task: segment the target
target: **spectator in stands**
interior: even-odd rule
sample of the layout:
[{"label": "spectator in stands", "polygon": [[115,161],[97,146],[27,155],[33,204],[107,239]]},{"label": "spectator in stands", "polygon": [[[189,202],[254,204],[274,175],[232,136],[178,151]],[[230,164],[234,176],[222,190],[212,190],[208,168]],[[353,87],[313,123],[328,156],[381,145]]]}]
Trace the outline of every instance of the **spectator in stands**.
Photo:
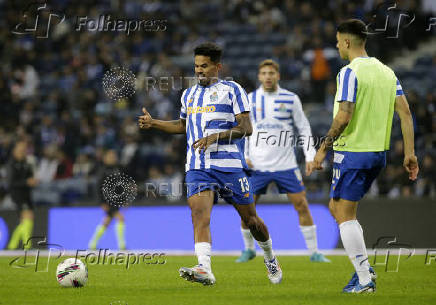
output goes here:
[{"label": "spectator in stands", "polygon": [[43,184],[52,182],[55,178],[58,170],[59,161],[56,157],[58,148],[55,144],[50,144],[44,148],[43,154],[42,158],[37,166],[36,172],[35,176],[38,181]]},{"label": "spectator in stands", "polygon": [[56,153],[57,165],[57,171],[56,169],[55,179],[67,179],[73,177],[73,164],[71,160],[69,158],[62,150],[58,149]]}]

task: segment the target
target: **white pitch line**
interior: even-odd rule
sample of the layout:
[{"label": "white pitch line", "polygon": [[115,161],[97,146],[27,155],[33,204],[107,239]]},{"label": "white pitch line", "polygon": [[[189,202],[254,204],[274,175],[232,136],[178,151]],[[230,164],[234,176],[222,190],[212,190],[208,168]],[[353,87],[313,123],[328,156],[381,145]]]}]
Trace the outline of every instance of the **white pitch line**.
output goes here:
[{"label": "white pitch line", "polygon": [[[120,251],[112,249],[107,249],[106,255],[110,253],[116,254],[119,253],[134,253],[132,254],[147,253],[151,254],[158,253],[163,253],[167,256],[193,256],[195,255],[194,251],[186,250],[151,249],[143,249]],[[310,254],[307,250],[275,250],[275,253],[279,256],[306,256]],[[16,257],[24,255],[24,250],[0,250],[0,257]],[[241,252],[240,250],[228,250],[222,251],[219,250],[211,252],[213,256],[239,256]],[[328,256],[345,256],[346,252],[342,249],[322,250],[321,248],[320,252]],[[432,254],[436,253],[436,248],[430,249],[422,249],[413,249],[415,250],[413,255],[426,255],[429,250],[431,255]],[[387,249],[377,249],[379,255],[385,255],[389,250],[391,255],[398,255],[398,249],[392,249]],[[80,250],[78,257],[86,255],[90,253],[99,254],[99,250],[95,251]],[[65,250],[62,256],[75,256],[78,250]],[[49,256],[49,250],[41,249],[38,256],[45,257]],[[29,258],[35,256],[38,250],[28,250],[27,255]],[[59,253],[59,249],[53,249],[51,256],[56,257]],[[401,253],[402,256],[406,256],[410,253],[403,249]],[[374,249],[367,249],[369,255],[374,255]],[[257,251],[257,256],[262,256],[263,252],[261,251]],[[105,249],[101,249],[101,254],[102,256]]]}]

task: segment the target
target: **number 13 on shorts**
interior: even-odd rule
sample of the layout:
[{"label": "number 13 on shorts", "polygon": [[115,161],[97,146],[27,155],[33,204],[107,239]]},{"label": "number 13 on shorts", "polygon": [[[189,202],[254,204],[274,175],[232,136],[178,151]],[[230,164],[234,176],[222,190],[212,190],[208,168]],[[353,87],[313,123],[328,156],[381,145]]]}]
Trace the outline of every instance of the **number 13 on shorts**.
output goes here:
[{"label": "number 13 on shorts", "polygon": [[242,192],[248,192],[249,190],[249,183],[247,177],[243,177],[238,179],[240,183]]}]

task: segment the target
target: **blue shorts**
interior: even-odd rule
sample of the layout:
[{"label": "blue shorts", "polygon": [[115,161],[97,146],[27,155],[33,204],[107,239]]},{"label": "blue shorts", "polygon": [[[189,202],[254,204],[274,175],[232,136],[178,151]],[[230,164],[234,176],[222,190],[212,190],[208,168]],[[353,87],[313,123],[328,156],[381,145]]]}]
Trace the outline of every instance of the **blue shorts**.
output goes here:
[{"label": "blue shorts", "polygon": [[288,170],[271,172],[252,171],[251,178],[253,193],[257,195],[261,194],[265,194],[268,186],[271,182],[275,182],[277,186],[280,193],[298,193],[304,191],[305,189],[300,170],[297,168]]},{"label": "blue shorts", "polygon": [[185,180],[187,187],[187,196],[188,198],[196,194],[206,190],[215,190],[214,203],[216,203],[218,199],[218,195],[224,199],[227,203],[234,204],[250,204],[254,202],[253,196],[251,192],[251,186],[250,181],[243,169],[239,172],[223,172],[215,170],[191,170],[187,171]]},{"label": "blue shorts", "polygon": [[362,199],[371,186],[385,164],[385,156],[384,152],[376,153],[365,153],[335,152],[333,167],[333,175],[330,193],[330,198],[339,199],[339,198],[351,201],[358,201]]}]

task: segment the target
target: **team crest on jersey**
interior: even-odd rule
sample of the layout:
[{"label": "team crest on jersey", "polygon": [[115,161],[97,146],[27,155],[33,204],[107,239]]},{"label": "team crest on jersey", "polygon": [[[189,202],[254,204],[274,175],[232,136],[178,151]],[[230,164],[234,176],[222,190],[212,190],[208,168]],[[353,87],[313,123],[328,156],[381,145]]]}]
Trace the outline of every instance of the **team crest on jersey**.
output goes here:
[{"label": "team crest on jersey", "polygon": [[210,95],[210,98],[211,102],[217,102],[218,100],[218,96],[217,92],[214,92],[214,93]]},{"label": "team crest on jersey", "polygon": [[191,99],[188,100],[188,104],[192,103],[193,101],[192,97]]},{"label": "team crest on jersey", "polygon": [[279,108],[279,112],[286,112],[286,110],[287,110],[285,105],[282,103]]}]

